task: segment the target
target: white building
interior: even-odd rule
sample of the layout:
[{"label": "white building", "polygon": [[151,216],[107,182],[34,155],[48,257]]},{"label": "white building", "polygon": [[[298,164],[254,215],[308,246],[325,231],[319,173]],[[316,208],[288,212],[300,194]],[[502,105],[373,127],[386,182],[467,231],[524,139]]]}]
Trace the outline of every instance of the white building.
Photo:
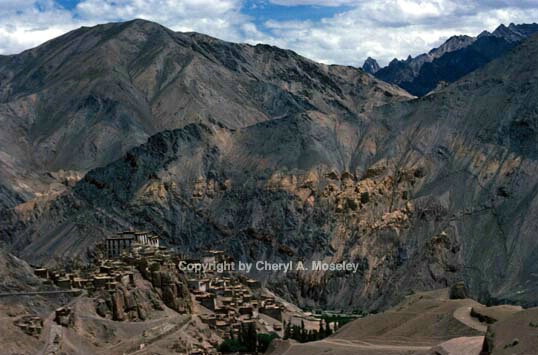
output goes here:
[{"label": "white building", "polygon": [[107,256],[111,258],[120,256],[124,251],[130,251],[134,245],[143,245],[152,246],[158,248],[159,246],[159,237],[148,232],[124,231],[126,232],[120,232],[116,235],[111,237],[106,238],[105,245],[106,243]]}]

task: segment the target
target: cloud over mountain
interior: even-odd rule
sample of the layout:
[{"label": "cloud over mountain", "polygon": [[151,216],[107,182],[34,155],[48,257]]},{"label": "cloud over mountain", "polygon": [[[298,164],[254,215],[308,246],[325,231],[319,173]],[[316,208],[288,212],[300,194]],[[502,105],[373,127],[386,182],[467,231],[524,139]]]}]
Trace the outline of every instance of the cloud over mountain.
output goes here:
[{"label": "cloud over mountain", "polygon": [[395,57],[402,58],[421,53],[440,44],[453,34],[476,35],[485,29],[492,30],[500,24],[534,22],[538,16],[538,6],[535,1],[489,0],[485,1],[441,0],[380,0],[375,2],[360,0],[201,0],[138,1],[132,0],[25,0],[19,1],[7,0],[0,3],[0,54],[12,54],[37,45],[64,32],[86,25],[137,18],[143,18],[161,23],[177,31],[197,31],[230,41],[254,43],[264,42],[290,49],[315,60],[330,63],[358,65],[369,56],[376,58],[382,66]]}]

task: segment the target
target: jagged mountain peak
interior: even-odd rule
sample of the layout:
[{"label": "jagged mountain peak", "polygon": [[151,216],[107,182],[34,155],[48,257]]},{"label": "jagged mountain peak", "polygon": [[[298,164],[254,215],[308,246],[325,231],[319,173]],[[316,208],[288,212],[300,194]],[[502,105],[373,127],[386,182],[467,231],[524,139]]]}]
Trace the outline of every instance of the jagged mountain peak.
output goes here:
[{"label": "jagged mountain peak", "polygon": [[492,33],[485,31],[480,34],[481,37],[491,36],[501,38],[509,42],[518,42],[523,40],[527,38],[538,31],[538,24],[534,23],[528,24],[517,24],[511,23],[507,26],[502,24],[497,27]]},{"label": "jagged mountain peak", "polygon": [[496,37],[500,37],[510,42],[516,42],[521,40],[526,37],[520,33],[519,32],[514,24],[510,24],[508,27],[503,24],[502,24],[496,28],[493,32],[492,35]]},{"label": "jagged mountain peak", "polygon": [[500,25],[492,34],[485,30],[476,37],[472,37],[464,35],[453,36],[446,40],[442,45],[412,59],[400,60],[394,60],[387,66],[376,72],[375,76],[383,80],[399,85],[411,93],[420,96],[426,95],[437,87],[443,81],[448,83],[453,82],[476,69],[481,67],[490,61],[501,56],[530,36],[538,31],[538,24],[526,24],[516,25],[512,23],[508,26]]},{"label": "jagged mountain peak", "polygon": [[486,30],[483,31],[476,37],[479,38],[487,36],[491,36],[491,32],[490,32]]},{"label": "jagged mountain peak", "polygon": [[380,68],[379,64],[378,63],[374,58],[370,57],[368,57],[365,61],[362,66],[362,69],[366,72],[372,74],[376,73]]},{"label": "jagged mountain peak", "polygon": [[454,35],[449,38],[440,46],[431,50],[430,50],[429,54],[436,58],[441,56],[446,53],[450,52],[466,47],[474,42],[477,38],[465,35]]}]

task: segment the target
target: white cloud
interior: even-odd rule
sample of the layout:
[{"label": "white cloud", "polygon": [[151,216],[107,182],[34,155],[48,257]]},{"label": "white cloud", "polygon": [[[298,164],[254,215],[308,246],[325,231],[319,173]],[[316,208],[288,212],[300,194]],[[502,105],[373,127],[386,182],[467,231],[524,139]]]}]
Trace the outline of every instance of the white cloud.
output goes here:
[{"label": "white cloud", "polygon": [[138,18],[142,18],[157,22],[174,30],[181,31],[197,31],[228,40],[239,41],[243,39],[242,26],[248,22],[248,18],[240,13],[241,0],[107,0],[84,0],[76,6],[76,13],[82,18],[96,23],[110,21],[118,21]]},{"label": "white cloud", "polygon": [[64,33],[76,26],[73,21],[72,16],[69,12],[59,7],[51,0],[41,0],[37,1],[27,0],[8,0],[0,4],[0,53],[7,54],[17,53],[24,49],[28,49]]},{"label": "white cloud", "polygon": [[319,6],[332,7],[336,7],[344,5],[352,5],[360,2],[356,0],[270,0],[270,2],[277,5],[286,6],[301,6],[310,5]]},{"label": "white cloud", "polygon": [[254,25],[249,22],[249,18],[240,13],[242,0],[82,0],[73,11],[68,11],[61,7],[53,0],[0,0],[0,53],[7,54],[17,53],[24,49],[36,46],[47,40],[73,29],[83,26],[88,26],[106,22],[121,21],[137,18],[142,18],[160,23],[174,30],[185,31],[195,31],[208,34],[231,41],[241,41],[248,37],[252,37]]},{"label": "white cloud", "polygon": [[457,34],[477,35],[484,30],[493,31],[500,23],[530,23],[538,19],[538,3],[511,1],[487,1],[483,6],[482,2],[462,0],[387,0],[367,1],[358,1],[352,9],[317,22],[305,21],[279,22],[275,20],[266,22],[266,27],[271,31],[274,43],[280,46],[288,47],[312,59],[332,63],[360,65],[365,58],[371,56],[379,60],[380,64],[386,64],[393,58],[404,58],[410,54],[415,56],[439,45],[450,36]]},{"label": "white cloud", "polygon": [[[405,58],[408,54],[416,55],[429,50],[454,34],[475,35],[486,29],[491,31],[501,23],[529,23],[538,19],[538,3],[534,0],[324,0],[269,0],[249,2],[245,0],[82,0],[72,12],[62,8],[53,0],[0,0],[0,53],[10,54],[32,47],[72,29],[85,25],[141,18],[152,20],[178,31],[197,31],[227,40],[254,43],[264,42],[293,50],[312,59],[329,63],[360,65],[367,56],[372,56],[385,64],[393,58]],[[346,11],[319,20],[297,19],[290,21],[279,21],[272,19],[270,13],[264,13],[265,22],[256,24],[254,20],[241,12],[243,6],[263,5],[268,2],[287,6],[304,5],[326,6],[347,5]]]}]

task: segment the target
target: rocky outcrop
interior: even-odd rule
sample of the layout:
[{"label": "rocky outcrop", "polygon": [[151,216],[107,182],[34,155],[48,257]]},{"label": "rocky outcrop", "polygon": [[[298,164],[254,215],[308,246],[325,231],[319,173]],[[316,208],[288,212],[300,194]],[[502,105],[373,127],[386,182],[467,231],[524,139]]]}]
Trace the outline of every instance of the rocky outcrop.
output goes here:
[{"label": "rocky outcrop", "polygon": [[165,305],[179,313],[190,313],[192,309],[192,304],[190,294],[188,290],[187,281],[184,275],[178,272],[177,268],[173,265],[170,267],[162,267],[157,263],[149,263],[143,259],[137,267],[142,276],[151,283],[154,291],[156,291],[162,301]]},{"label": "rocky outcrop", "polygon": [[102,290],[99,294],[95,296],[95,307],[96,313],[102,317],[111,319],[117,321],[145,321],[150,315],[152,310],[162,310],[163,304],[179,313],[185,314],[191,312],[192,308],[191,300],[186,281],[182,276],[171,270],[157,271],[150,271],[146,264],[139,269],[143,269],[142,276],[148,281],[136,287],[121,285],[117,284],[113,290]]},{"label": "rocky outcrop", "polygon": [[[154,137],[144,146],[129,153],[137,162],[133,168],[130,159],[122,159],[109,168],[97,170],[86,176],[76,187],[76,196],[97,204],[98,209],[119,205],[130,206],[124,213],[154,221],[158,229],[170,234],[177,233],[177,241],[193,253],[214,246],[217,236],[224,238],[240,237],[233,244],[246,237],[246,244],[236,248],[231,245],[228,251],[236,257],[258,258],[263,255],[276,261],[298,256],[314,260],[321,256],[333,261],[348,260],[360,263],[360,275],[326,275],[322,273],[297,275],[304,286],[301,290],[288,279],[283,282],[295,298],[303,303],[316,302],[341,304],[344,297],[361,298],[367,303],[380,298],[376,295],[384,286],[383,275],[400,266],[410,252],[403,249],[408,228],[419,215],[413,202],[412,188],[421,184],[427,176],[427,168],[420,166],[402,168],[394,175],[395,162],[382,159],[362,171],[319,167],[320,161],[338,167],[337,159],[332,163],[334,138],[319,136],[323,143],[310,161],[296,158],[304,155],[304,146],[295,144],[297,135],[306,137],[320,129],[320,122],[307,115],[283,119],[276,124],[267,124],[233,132],[223,129],[215,130],[204,126],[194,125]],[[168,306],[181,312],[185,309],[183,282],[148,265],[140,265],[140,271],[153,285]],[[429,274],[440,275],[430,285],[446,286],[448,281],[443,274],[447,264],[454,263],[453,270],[457,270],[457,252],[453,252],[454,240],[431,243],[426,256],[431,262]],[[196,166],[191,176],[183,169],[180,174],[170,175],[159,182],[159,194],[139,193],[154,185],[164,165],[170,173],[186,163],[176,157],[195,157]],[[162,219],[172,205],[189,223],[178,225],[175,231]],[[262,142],[266,135],[289,147],[284,162],[280,153],[271,151],[275,145],[269,142],[256,146],[256,142]],[[351,277],[356,277],[363,285],[344,287],[339,299],[332,298],[332,289]],[[270,209],[262,206],[284,206],[288,214],[283,220]],[[223,136],[234,143],[228,153],[218,145]],[[292,173],[280,168],[281,164],[291,166],[302,163],[303,169]],[[198,229],[199,237],[194,239],[188,237],[186,228]],[[260,175],[249,185],[244,184],[253,172]],[[133,177],[127,190],[121,181],[127,176]],[[261,153],[265,158],[265,167],[256,166]],[[250,152],[240,161],[233,161],[241,152]],[[341,154],[351,156],[352,150],[342,147]],[[282,276],[270,280],[282,284]],[[312,294],[312,290],[327,290],[320,294]],[[429,202],[419,204],[420,208],[427,208]],[[310,225],[309,230],[303,230],[301,225]],[[295,131],[296,136],[289,136],[290,129]],[[257,275],[268,280],[270,275]],[[238,201],[251,201],[244,205]],[[151,210],[160,212],[148,215]]]},{"label": "rocky outcrop", "polygon": [[180,313],[189,313],[191,310],[191,305],[190,296],[187,285],[186,280],[177,274],[170,271],[156,271],[151,273],[152,277],[152,284],[161,296],[163,303],[172,309]]},{"label": "rocky outcrop", "polygon": [[148,290],[132,289],[123,286],[119,286],[112,291],[105,291],[95,297],[95,309],[97,314],[104,318],[109,318],[116,321],[145,321],[153,309],[160,309],[158,298],[160,297]]}]

